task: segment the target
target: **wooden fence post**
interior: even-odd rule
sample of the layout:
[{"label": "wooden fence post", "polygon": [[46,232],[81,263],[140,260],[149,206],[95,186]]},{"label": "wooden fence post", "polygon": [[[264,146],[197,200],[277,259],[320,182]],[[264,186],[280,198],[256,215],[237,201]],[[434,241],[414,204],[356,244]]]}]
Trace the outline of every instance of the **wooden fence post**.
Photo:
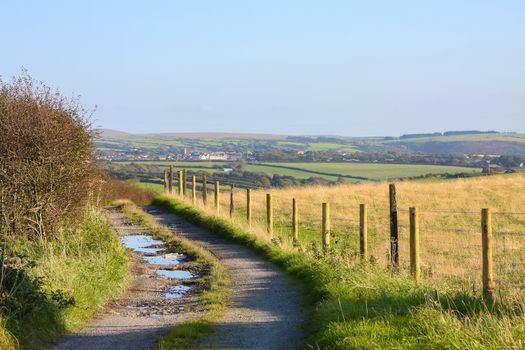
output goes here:
[{"label": "wooden fence post", "polygon": [[230,219],[233,220],[234,216],[235,207],[234,204],[234,185],[232,184],[230,188]]},{"label": "wooden fence post", "polygon": [[206,205],[207,203],[207,179],[206,175],[203,175],[202,179],[202,183],[203,199],[203,204]]},{"label": "wooden fence post", "polygon": [[187,183],[186,185],[187,179],[187,171],[185,167],[183,170],[182,178],[183,182],[183,196],[186,196],[187,190]]},{"label": "wooden fence post", "polygon": [[246,191],[247,196],[246,201],[247,201],[246,210],[246,217],[249,227],[251,227],[252,223],[252,216],[251,197],[251,189],[248,188]]},{"label": "wooden fence post", "polygon": [[396,189],[395,184],[390,184],[389,187],[390,211],[390,236],[391,264],[395,269],[399,268],[399,253],[398,230],[397,202],[396,199]]},{"label": "wooden fence post", "polygon": [[327,203],[322,203],[322,246],[323,254],[326,256],[330,247],[330,203],[325,202]]},{"label": "wooden fence post", "polygon": [[172,194],[173,188],[173,166],[171,166],[169,167],[168,176],[168,193],[171,194]]},{"label": "wooden fence post", "polygon": [[414,278],[417,283],[420,279],[420,249],[419,226],[419,210],[412,206],[409,210],[410,232],[410,266],[411,274]]},{"label": "wooden fence post", "polygon": [[183,195],[183,173],[184,172],[180,171],[178,173],[178,192],[180,197],[184,196]]},{"label": "wooden fence post", "polygon": [[168,190],[168,171],[169,170],[165,169],[164,174],[164,182],[163,180],[164,186],[164,194],[169,193]]},{"label": "wooden fence post", "polygon": [[216,181],[214,185],[214,200],[216,212],[216,214],[219,214],[220,202],[220,197],[219,199],[220,191],[220,186],[219,181]]},{"label": "wooden fence post", "polygon": [[482,268],[483,290],[483,294],[485,298],[491,301],[494,301],[494,283],[493,268],[492,245],[492,233],[491,212],[489,208],[482,208],[482,218],[481,222],[482,234]]},{"label": "wooden fence post", "polygon": [[272,238],[273,234],[273,212],[272,201],[272,197],[270,193],[267,193],[266,196],[267,226],[267,231],[269,238]]},{"label": "wooden fence post", "polygon": [[296,198],[292,198],[292,229],[293,243],[297,243],[299,239],[298,232],[298,211]]},{"label": "wooden fence post", "polygon": [[367,218],[367,205],[365,204],[360,204],[360,254],[361,262],[365,262],[368,261],[368,249],[367,234],[368,232],[367,227],[368,229],[367,223],[368,225]]},{"label": "wooden fence post", "polygon": [[196,203],[196,176],[192,176],[192,205],[195,205]]}]

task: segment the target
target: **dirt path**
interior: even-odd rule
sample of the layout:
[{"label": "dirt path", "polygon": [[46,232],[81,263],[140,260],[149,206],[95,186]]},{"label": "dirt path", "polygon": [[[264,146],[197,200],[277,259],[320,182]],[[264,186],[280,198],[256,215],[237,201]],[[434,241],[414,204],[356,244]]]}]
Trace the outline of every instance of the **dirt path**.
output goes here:
[{"label": "dirt path", "polygon": [[[180,298],[167,299],[162,295],[169,291],[170,287],[182,283],[178,280],[160,277],[155,272],[160,268],[165,268],[161,265],[153,265],[146,263],[143,257],[149,253],[145,252],[132,252],[132,269],[133,273],[131,286],[125,296],[118,300],[111,302],[107,310],[100,314],[82,331],[66,336],[51,349],[56,350],[103,350],[108,349],[137,350],[148,349],[173,325],[186,319],[191,316],[197,316],[192,311],[198,302],[198,298],[190,293]],[[109,215],[120,236],[150,234],[139,226],[126,224],[121,213],[116,211],[111,211]],[[157,254],[167,253],[164,249]],[[181,269],[182,263],[176,269]]]},{"label": "dirt path", "polygon": [[231,304],[224,318],[218,325],[219,330],[213,338],[206,341],[202,348],[223,349],[285,349],[304,348],[303,333],[300,327],[303,320],[303,316],[298,295],[285,276],[272,264],[264,260],[248,248],[228,242],[206,231],[189,224],[176,215],[167,213],[155,207],[149,207],[149,212],[155,216],[159,222],[175,229],[177,233],[203,246],[214,253],[228,270],[230,274],[232,283],[232,291]]}]

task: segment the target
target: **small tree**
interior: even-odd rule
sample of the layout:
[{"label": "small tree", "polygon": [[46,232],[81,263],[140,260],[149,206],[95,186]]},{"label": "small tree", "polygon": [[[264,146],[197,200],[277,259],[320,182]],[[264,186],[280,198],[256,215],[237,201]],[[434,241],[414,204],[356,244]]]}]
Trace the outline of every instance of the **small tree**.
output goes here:
[{"label": "small tree", "polygon": [[59,92],[33,80],[25,71],[20,77],[14,78],[10,84],[0,79],[0,233],[26,234],[42,238],[54,230],[59,222],[73,213],[85,203],[96,176],[92,141],[93,133],[87,112],[80,105],[77,99],[65,99]]}]

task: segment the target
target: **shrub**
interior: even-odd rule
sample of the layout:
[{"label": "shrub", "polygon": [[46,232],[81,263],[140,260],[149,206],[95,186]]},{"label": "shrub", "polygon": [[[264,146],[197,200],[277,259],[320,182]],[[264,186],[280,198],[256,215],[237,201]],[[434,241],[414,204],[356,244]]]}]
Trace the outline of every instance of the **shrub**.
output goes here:
[{"label": "shrub", "polygon": [[9,84],[0,79],[0,234],[14,233],[43,238],[52,231],[57,224],[81,207],[86,201],[89,192],[96,180],[96,175],[92,142],[93,131],[90,124],[88,112],[80,106],[77,99],[68,99],[41,83],[34,81],[25,71],[20,77],[14,78]]}]

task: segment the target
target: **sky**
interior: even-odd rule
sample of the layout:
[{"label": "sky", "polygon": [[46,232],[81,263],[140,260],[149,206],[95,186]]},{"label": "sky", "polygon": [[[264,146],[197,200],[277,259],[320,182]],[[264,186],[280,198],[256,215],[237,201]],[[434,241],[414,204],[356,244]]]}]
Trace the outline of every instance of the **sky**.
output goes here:
[{"label": "sky", "polygon": [[80,95],[83,105],[90,109],[96,105],[95,126],[131,132],[192,132],[201,131],[362,136],[384,135],[453,130],[492,130],[525,132],[525,0],[497,0],[360,0],[272,0],[74,1],[0,0],[0,75],[4,81],[20,73],[23,66],[36,79],[58,89],[67,96]]}]

